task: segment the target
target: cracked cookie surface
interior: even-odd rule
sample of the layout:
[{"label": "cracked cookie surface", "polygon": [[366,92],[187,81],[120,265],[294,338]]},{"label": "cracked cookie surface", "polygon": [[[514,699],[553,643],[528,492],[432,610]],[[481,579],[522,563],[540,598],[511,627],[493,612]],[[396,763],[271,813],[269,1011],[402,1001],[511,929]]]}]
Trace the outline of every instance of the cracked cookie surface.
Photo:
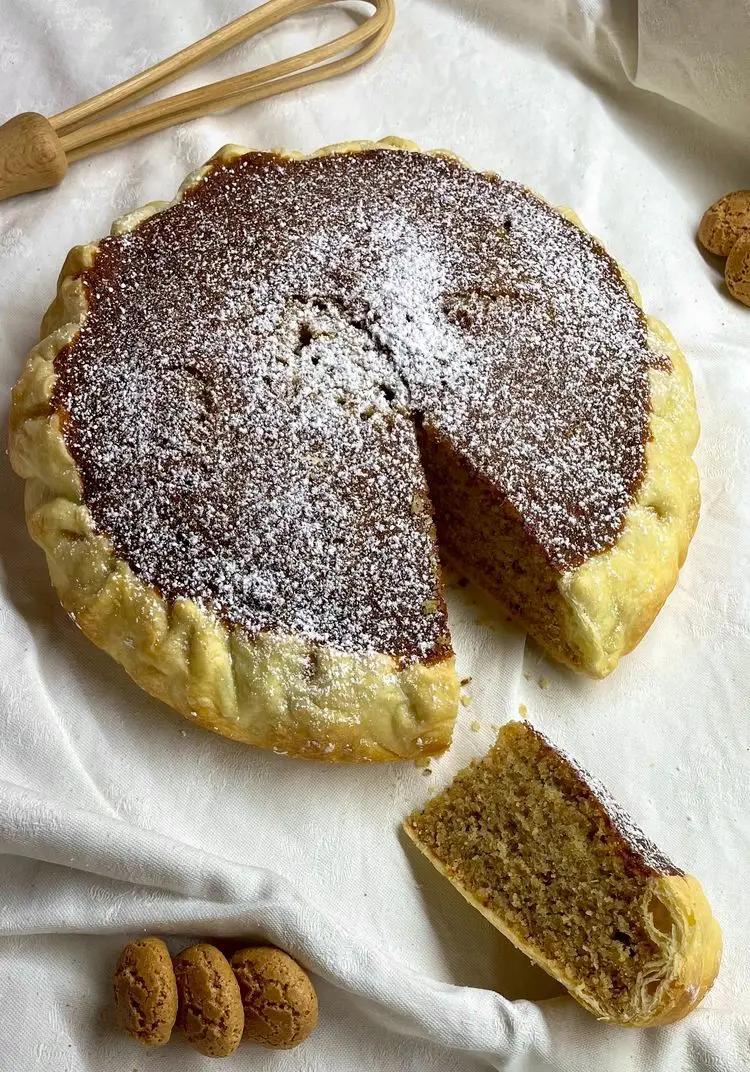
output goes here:
[{"label": "cracked cookie surface", "polygon": [[245,1017],[244,1038],[272,1048],[293,1048],[306,1039],[316,1026],[318,1015],[317,995],[309,976],[293,958],[275,947],[252,947],[240,950],[233,955],[231,964],[240,987]]},{"label": "cracked cookie surface", "polygon": [[162,1046],[169,1041],[177,1013],[177,988],[171,958],[166,944],[160,938],[148,937],[135,940],[125,946],[118,960],[114,975],[114,990],[118,1021],[123,1030],[145,1045]]},{"label": "cracked cookie surface", "polygon": [[184,950],[173,959],[179,999],[177,1026],[184,1032],[187,1042],[205,1056],[217,1057],[230,1055],[237,1047],[242,1037],[244,1017],[239,987],[228,961],[216,947],[206,943],[200,943]]}]

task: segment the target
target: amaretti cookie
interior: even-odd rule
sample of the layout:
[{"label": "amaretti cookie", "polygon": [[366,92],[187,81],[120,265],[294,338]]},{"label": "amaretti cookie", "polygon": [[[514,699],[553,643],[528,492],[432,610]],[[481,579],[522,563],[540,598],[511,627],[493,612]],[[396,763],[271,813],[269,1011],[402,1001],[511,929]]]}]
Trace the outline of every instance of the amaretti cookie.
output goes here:
[{"label": "amaretti cookie", "polygon": [[162,1046],[169,1042],[176,1018],[178,1002],[175,975],[169,950],[162,939],[155,937],[144,937],[128,943],[120,955],[114,973],[114,995],[118,1022],[122,1029],[142,1043],[149,1046]]},{"label": "amaretti cookie", "polygon": [[276,947],[256,946],[239,950],[232,956],[231,964],[239,985],[243,1003],[245,1020],[243,1038],[271,1048],[293,1049],[306,1039],[318,1023],[318,1003],[315,989],[307,973],[291,956]]},{"label": "amaretti cookie", "polygon": [[186,1040],[203,1055],[211,1057],[224,1057],[234,1052],[242,1039],[244,1015],[238,983],[224,954],[216,947],[207,943],[200,943],[185,949],[173,959],[178,995],[177,1027],[184,1032]]}]

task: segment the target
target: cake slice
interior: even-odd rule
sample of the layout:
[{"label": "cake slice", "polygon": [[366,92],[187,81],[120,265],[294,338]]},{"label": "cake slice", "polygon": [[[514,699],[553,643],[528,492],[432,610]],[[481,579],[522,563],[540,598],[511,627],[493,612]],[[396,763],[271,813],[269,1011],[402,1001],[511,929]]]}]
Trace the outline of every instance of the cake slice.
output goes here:
[{"label": "cake slice", "polygon": [[440,872],[504,935],[561,983],[589,1011],[600,1019],[628,1026],[650,1026],[679,1020],[700,1002],[717,975],[721,954],[722,934],[698,881],[675,866],[648,840],[601,787],[527,722],[511,722],[501,729],[496,743],[486,756],[462,771],[442,793],[407,818],[403,829]]}]

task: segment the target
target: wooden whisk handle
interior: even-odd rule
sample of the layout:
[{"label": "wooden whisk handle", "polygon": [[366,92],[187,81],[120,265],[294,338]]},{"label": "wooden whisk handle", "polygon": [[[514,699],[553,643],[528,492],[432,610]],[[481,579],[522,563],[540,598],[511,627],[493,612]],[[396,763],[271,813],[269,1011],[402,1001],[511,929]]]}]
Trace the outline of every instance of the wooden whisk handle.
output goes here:
[{"label": "wooden whisk handle", "polygon": [[64,177],[69,162],[98,153],[172,125],[288,91],[352,70],[377,52],[390,33],[394,20],[393,0],[365,0],[375,12],[355,28],[326,43],[256,69],[218,82],[131,110],[126,109],[133,101],[175,79],[179,74],[291,16],[316,8],[330,5],[336,0],[266,0],[265,3],[175,54],[123,82],[48,119],[38,113],[22,113],[0,127],[0,201],[14,195],[54,186]]},{"label": "wooden whisk handle", "polygon": [[27,111],[16,116],[0,126],[0,200],[24,193],[51,187],[59,183],[65,175],[68,167],[66,155],[60,140],[49,120],[40,114]]}]

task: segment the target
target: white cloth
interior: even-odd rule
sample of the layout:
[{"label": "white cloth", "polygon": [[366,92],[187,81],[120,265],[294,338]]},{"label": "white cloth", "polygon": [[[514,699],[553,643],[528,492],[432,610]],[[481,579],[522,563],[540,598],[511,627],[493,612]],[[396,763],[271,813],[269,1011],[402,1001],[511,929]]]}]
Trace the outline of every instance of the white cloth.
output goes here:
[{"label": "white cloth", "polygon": [[[179,128],[74,166],[60,189],[0,204],[0,369],[4,407],[69,245],[104,234],[112,217],[152,198],[169,197],[184,174],[226,141],[307,149],[338,140],[398,133],[428,146],[450,146],[471,162],[525,181],[554,202],[571,204],[640,282],[647,308],[673,327],[693,366],[704,431],[698,453],[704,503],[701,523],[677,588],[644,642],[608,681],[592,682],[553,667],[474,592],[450,591],[452,619],[461,672],[472,677],[472,704],[461,710],[454,746],[428,777],[411,765],[332,769],[256,752],[185,725],[143,694],[64,617],[22,521],[22,488],[3,459],[0,475],[0,870],[0,1066],[13,1072],[200,1068],[208,1064],[180,1042],[157,1054],[145,1053],[112,1027],[109,980],[116,952],[128,935],[219,936],[265,937],[291,951],[316,973],[321,999],[321,1026],[302,1050],[280,1055],[242,1048],[225,1067],[307,1072],[509,1069],[513,1072],[740,1072],[750,1066],[750,992],[747,683],[750,666],[750,589],[747,534],[750,529],[750,311],[730,301],[693,239],[704,206],[728,190],[750,184],[750,36],[746,2],[561,0],[399,0],[398,25],[382,57],[344,79]],[[661,846],[702,881],[725,933],[726,951],[718,982],[698,1011],[674,1027],[642,1032],[600,1026],[517,953],[406,844],[397,827],[403,816],[492,741],[494,729],[524,703],[534,721],[602,778]],[[0,100],[3,114],[32,109],[51,114],[191,41],[246,8],[245,1],[0,0]],[[346,10],[305,16],[214,65],[218,77],[280,56],[351,22]],[[208,75],[198,70],[183,85],[200,84]]]}]

